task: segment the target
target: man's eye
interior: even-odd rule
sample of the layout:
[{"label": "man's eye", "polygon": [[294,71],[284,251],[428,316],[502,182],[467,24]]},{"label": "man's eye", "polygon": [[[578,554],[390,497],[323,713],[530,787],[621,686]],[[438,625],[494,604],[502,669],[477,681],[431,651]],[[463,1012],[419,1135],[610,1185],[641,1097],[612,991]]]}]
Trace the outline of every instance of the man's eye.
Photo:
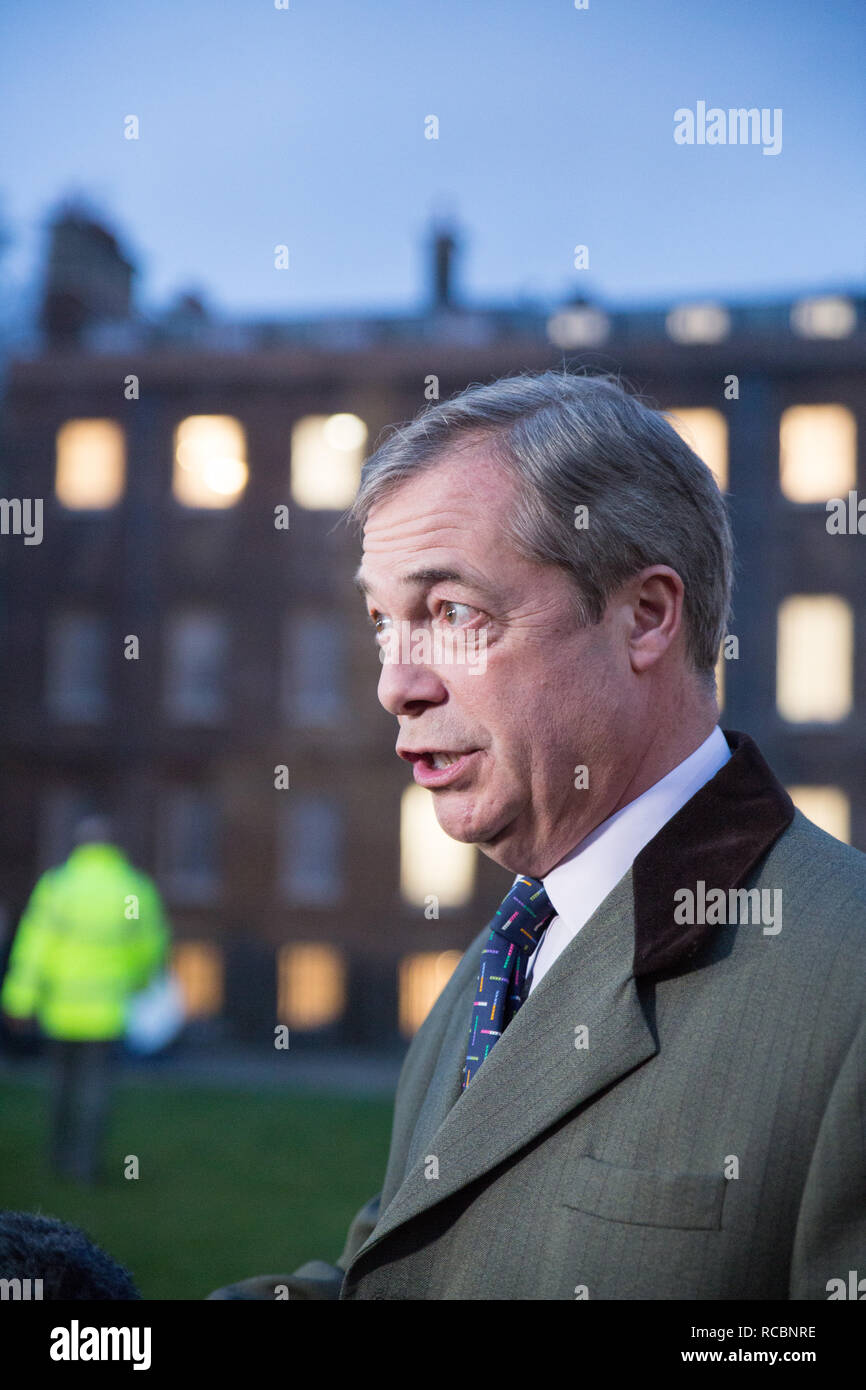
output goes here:
[{"label": "man's eye", "polygon": [[372,614],[369,619],[374,631],[375,636],[379,636],[383,633],[385,625],[389,620],[383,616],[378,614]]},{"label": "man's eye", "polygon": [[476,610],[469,605],[448,601],[443,603],[440,609],[440,614],[445,620],[447,626],[455,626],[462,622],[467,620],[467,615],[472,615]]}]

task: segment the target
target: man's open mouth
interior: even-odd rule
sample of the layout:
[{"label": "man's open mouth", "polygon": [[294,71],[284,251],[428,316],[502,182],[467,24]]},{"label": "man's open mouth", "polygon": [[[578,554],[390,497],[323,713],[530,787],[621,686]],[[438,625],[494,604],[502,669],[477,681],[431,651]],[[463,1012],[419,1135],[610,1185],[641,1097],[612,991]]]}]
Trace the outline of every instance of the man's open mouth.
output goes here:
[{"label": "man's open mouth", "polygon": [[433,787],[444,784],[448,777],[449,771],[453,769],[455,776],[461,776],[463,767],[478,749],[455,750],[398,748],[396,750],[400,756],[414,765],[413,770],[414,780],[422,785]]},{"label": "man's open mouth", "polygon": [[467,754],[475,750],[452,751],[432,750],[419,750],[397,749],[400,756],[414,763],[420,761],[429,767],[437,769],[442,769],[456,763]]},{"label": "man's open mouth", "polygon": [[431,764],[434,768],[439,769],[449,766],[458,761],[462,754],[456,753],[436,753],[422,756],[430,759]]}]

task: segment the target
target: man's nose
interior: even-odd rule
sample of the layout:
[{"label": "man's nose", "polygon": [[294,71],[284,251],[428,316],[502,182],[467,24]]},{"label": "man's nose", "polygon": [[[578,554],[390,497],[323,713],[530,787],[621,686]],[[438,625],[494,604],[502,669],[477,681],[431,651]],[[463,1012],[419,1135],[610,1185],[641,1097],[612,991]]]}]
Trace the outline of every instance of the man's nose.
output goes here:
[{"label": "man's nose", "polygon": [[396,716],[417,711],[419,707],[440,703],[446,696],[446,687],[432,668],[422,663],[388,657],[383,663],[377,690],[378,699],[384,708]]}]

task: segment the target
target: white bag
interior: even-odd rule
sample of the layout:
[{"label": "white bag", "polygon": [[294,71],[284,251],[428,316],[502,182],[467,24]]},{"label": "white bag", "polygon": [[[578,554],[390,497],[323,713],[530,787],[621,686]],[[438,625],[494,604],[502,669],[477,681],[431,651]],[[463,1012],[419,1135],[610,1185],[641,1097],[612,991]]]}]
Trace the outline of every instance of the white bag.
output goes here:
[{"label": "white bag", "polygon": [[170,970],[163,970],[156,975],[146,988],[130,998],[128,1006],[125,1039],[127,1046],[134,1052],[146,1055],[158,1052],[164,1048],[179,1034],[185,1020],[184,996],[179,982]]}]

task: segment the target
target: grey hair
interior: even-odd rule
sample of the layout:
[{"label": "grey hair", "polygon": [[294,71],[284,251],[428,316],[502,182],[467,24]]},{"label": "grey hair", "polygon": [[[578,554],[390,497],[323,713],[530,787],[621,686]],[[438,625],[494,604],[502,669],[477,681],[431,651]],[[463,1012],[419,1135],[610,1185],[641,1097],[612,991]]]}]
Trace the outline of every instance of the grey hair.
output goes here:
[{"label": "grey hair", "polygon": [[[548,369],[473,385],[450,399],[424,408],[413,421],[398,428],[382,442],[363,467],[360,488],[346,519],[362,528],[371,510],[413,474],[441,462],[447,452],[484,441],[517,483],[519,500],[510,521],[510,538],[520,554],[565,569],[576,583],[576,615],[583,626],[600,622],[612,594],[643,568],[662,563],[674,569],[683,581],[686,649],[693,668],[714,689],[713,670],[729,617],[733,569],[733,545],[726,504],[710,470],[682,439],[663,414],[624,389],[614,377]],[[589,508],[587,529],[576,529],[575,508],[581,504]]]}]

